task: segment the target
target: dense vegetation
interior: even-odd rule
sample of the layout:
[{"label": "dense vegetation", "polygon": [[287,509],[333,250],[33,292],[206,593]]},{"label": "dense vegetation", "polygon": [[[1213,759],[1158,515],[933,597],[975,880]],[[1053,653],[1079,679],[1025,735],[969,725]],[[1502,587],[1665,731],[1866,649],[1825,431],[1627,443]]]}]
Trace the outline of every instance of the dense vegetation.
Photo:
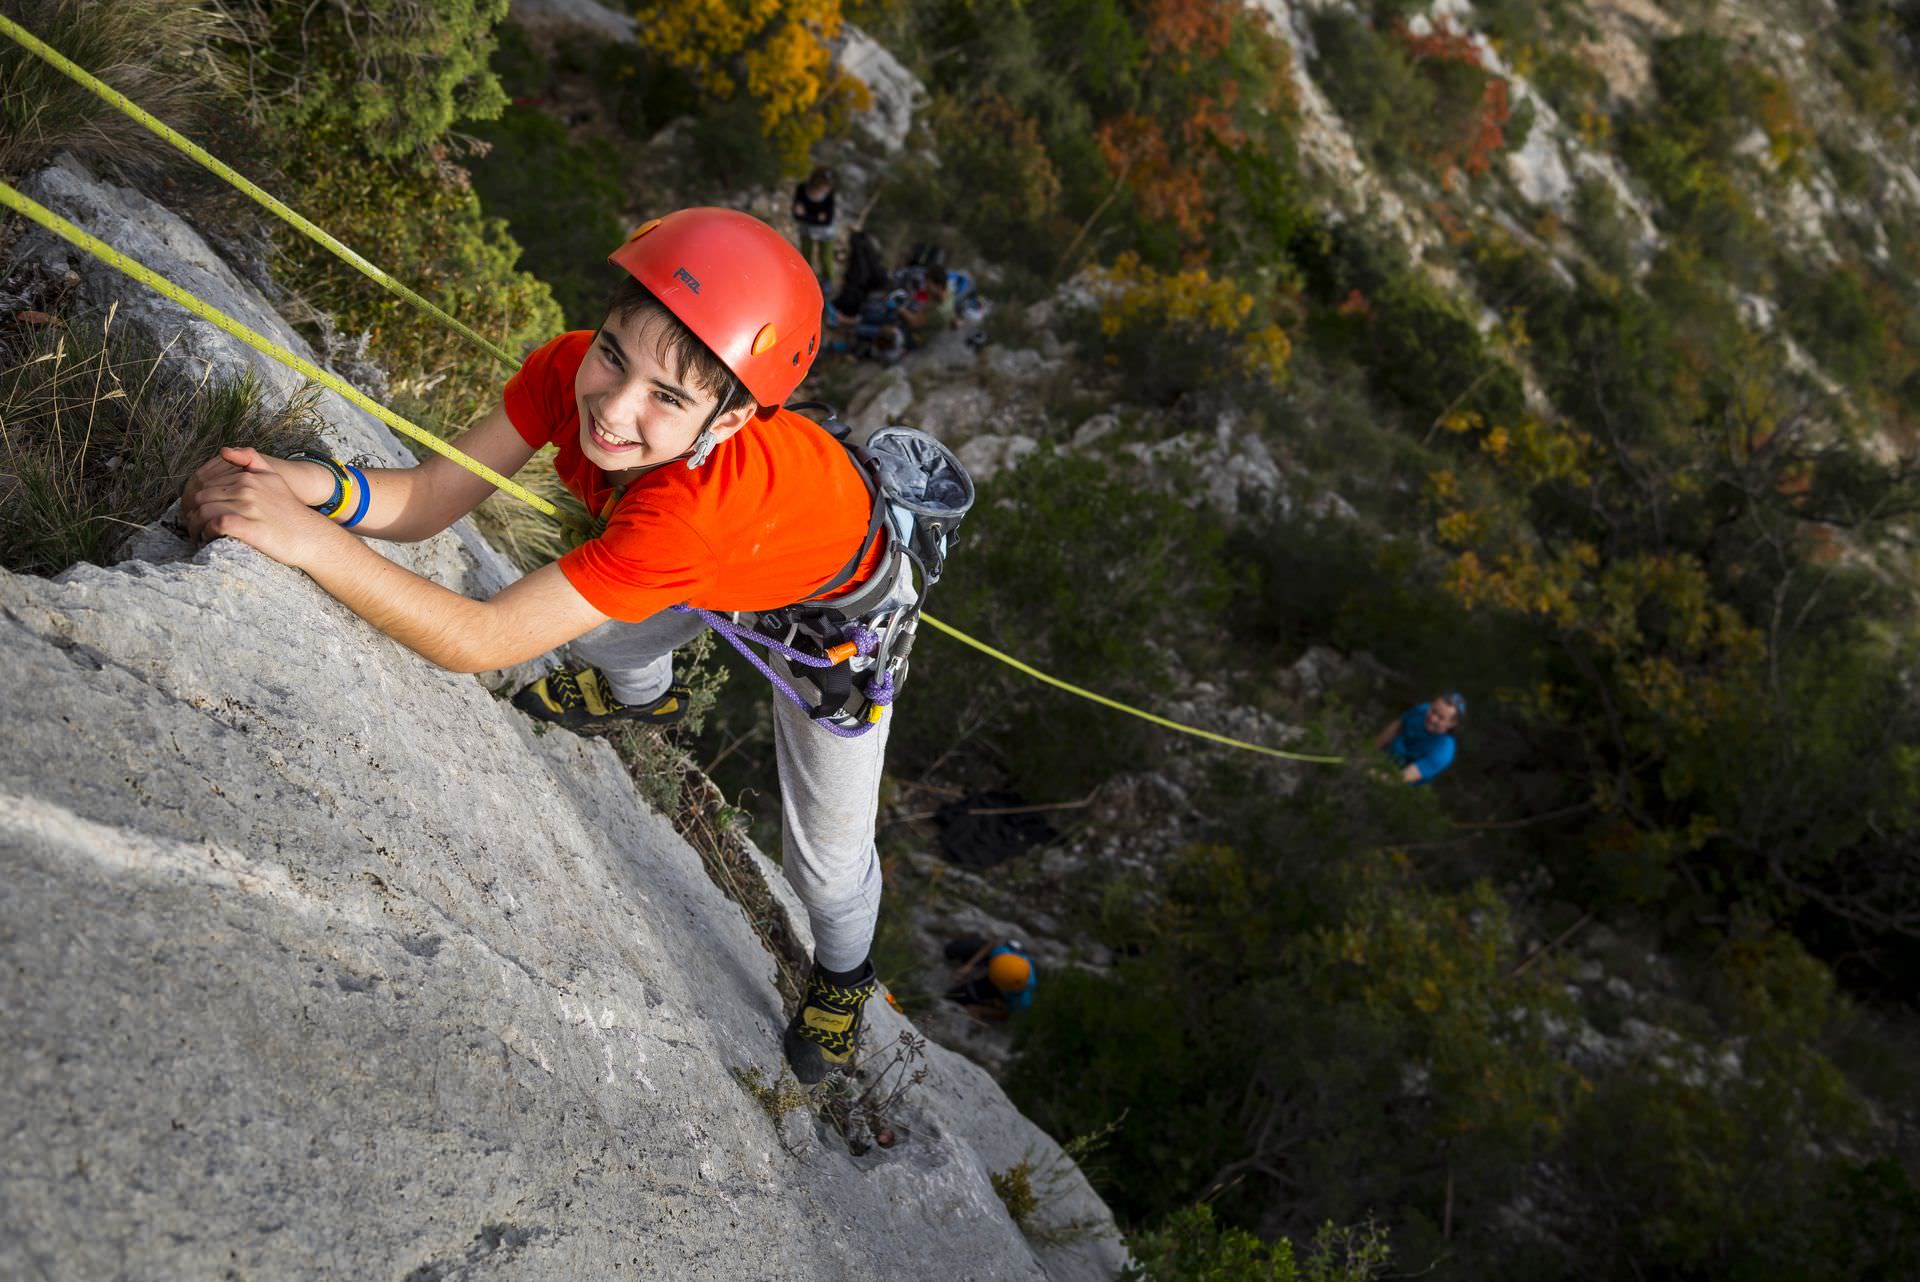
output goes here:
[{"label": "dense vegetation", "polygon": [[[1306,70],[1372,171],[1428,233],[1415,254],[1390,219],[1356,213],[1299,152],[1306,128],[1292,45],[1256,11],[1220,0],[829,0],[641,6],[640,44],[531,35],[503,22],[504,0],[345,0],[317,7],[227,3],[225,24],[182,25],[188,5],[111,5],[180,38],[113,55],[136,97],[181,65],[209,68],[167,112],[247,139],[236,151],[312,216],[481,330],[517,346],[595,319],[603,248],[639,212],[773,191],[845,140],[863,91],[833,70],[817,39],[855,20],[917,72],[930,92],[912,146],[877,176],[869,227],[894,249],[931,237],[999,276],[996,342],[1034,339],[1017,306],[1084,285],[1052,322],[1074,361],[1022,414],[1042,449],[990,483],[938,609],[1073,679],[1155,707],[1204,677],[1228,700],[1283,716],[1356,764],[1305,776],[1235,757],[1211,764],[1170,867],[1078,872],[1067,931],[1112,950],[1115,966],[1048,974],[1007,1083],[1021,1105],[1063,1139],[1117,1125],[1098,1170],[1151,1278],[1361,1277],[1381,1267],[1370,1232],[1313,1242],[1325,1223],[1386,1227],[1398,1271],[1459,1278],[1900,1278],[1920,1274],[1913,983],[1920,974],[1920,759],[1910,539],[1920,494],[1920,214],[1887,194],[1920,138],[1920,3],[1781,4],[1814,51],[1795,61],[1702,3],[1644,46],[1645,86],[1627,93],[1598,69],[1596,18],[1576,0],[1476,4],[1468,27],[1431,22],[1412,0],[1313,10]],[[930,642],[893,743],[898,778],[1062,799],[1165,768],[1182,745]],[[454,425],[497,393],[495,364],[292,238],[229,225],[229,239],[270,236],[276,277],[310,306],[315,335],[384,367],[402,407]],[[1201,478],[1130,452],[1213,426],[1224,412],[1286,461],[1296,495],[1338,491],[1355,519],[1209,506]],[[1363,748],[1383,717],[1445,685],[1475,696],[1464,761],[1433,789],[1379,780]],[[1561,212],[1528,206],[1504,166],[1548,116],[1622,176],[1587,170]],[[9,168],[76,146],[149,183],[165,162],[74,108],[10,130]],[[1393,678],[1366,703],[1290,701],[1272,678],[1313,644],[1369,653]],[[699,746],[729,784],[772,779],[755,689],[734,682]],[[1068,450],[1073,430],[1108,409],[1121,423],[1108,448]],[[1836,197],[1811,233],[1789,199],[1812,183]],[[0,50],[6,85],[30,71]]]},{"label": "dense vegetation", "polygon": [[[1222,763],[1184,856],[1153,888],[1087,886],[1085,930],[1123,955],[1115,970],[1054,976],[1023,1035],[1010,1089],[1058,1134],[1087,1133],[1126,1113],[1105,1164],[1115,1205],[1144,1224],[1199,1196],[1230,1222],[1304,1239],[1320,1221],[1386,1216],[1400,1263],[1465,1277],[1895,1277],[1920,1265],[1908,1056],[1920,810],[1908,546],[1919,408],[1914,212],[1887,217],[1888,256],[1841,240],[1836,270],[1768,221],[1817,143],[1786,79],[1704,23],[1652,45],[1648,94],[1625,101],[1567,69],[1576,8],[1485,7],[1487,29],[1617,148],[1655,214],[1643,241],[1604,184],[1583,188],[1571,222],[1515,220],[1493,161],[1534,124],[1465,32],[1407,22],[1417,5],[1314,13],[1315,77],[1372,163],[1419,195],[1444,237],[1416,267],[1393,234],[1364,220],[1334,219],[1291,154],[1296,115],[1281,95],[1243,122],[1221,107],[1287,82],[1273,36],[1231,5],[1086,3],[1038,13],[994,5],[909,5],[885,15],[895,46],[942,51],[927,67],[941,168],[902,179],[900,219],[1017,252],[1036,290],[1092,258],[1115,283],[1079,339],[1111,402],[1141,407],[1135,431],[1163,437],[1232,409],[1362,509],[1358,526],[1159,502],[1117,458],[1042,456],[992,486],[1022,513],[1018,525],[984,522],[944,611],[989,636],[1034,635],[1053,671],[1151,703],[1179,680],[1235,672],[1241,699],[1268,702],[1262,678],[1316,642],[1370,653],[1403,678],[1407,703],[1447,682],[1490,695],[1469,736],[1472,768],[1412,797],[1353,772],[1276,797],[1262,768]],[[1068,799],[1114,773],[1152,768],[1172,746],[957,656],[902,724],[896,765]],[[1857,76],[1912,66],[1906,9],[1847,15]],[[1601,955],[1630,979],[1572,1001],[1573,962],[1547,946],[1601,922],[1635,942]],[[1865,125],[1891,154],[1909,156],[1915,102],[1884,94]],[[1389,708],[1295,710],[1353,749]],[[1259,365],[1220,357],[1269,320],[1286,333],[1286,359]],[[1775,300],[1782,324],[1769,332],[1740,309],[1743,292]],[[1172,673],[1141,638],[1177,638]],[[967,198],[982,174],[1006,175],[989,201]],[[1087,411],[1064,401],[1050,420],[1070,431]],[[1820,366],[1781,359],[1783,330]]]}]

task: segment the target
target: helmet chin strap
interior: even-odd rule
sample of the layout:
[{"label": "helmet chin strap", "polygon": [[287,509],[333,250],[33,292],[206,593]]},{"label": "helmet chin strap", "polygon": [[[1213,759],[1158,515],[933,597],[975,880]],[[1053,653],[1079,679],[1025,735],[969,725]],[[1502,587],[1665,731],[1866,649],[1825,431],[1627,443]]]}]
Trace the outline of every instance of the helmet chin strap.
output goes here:
[{"label": "helmet chin strap", "polygon": [[713,424],[730,407],[735,387],[729,386],[725,394],[708,416],[686,456],[688,469],[697,469],[705,463],[718,442],[714,437]]}]

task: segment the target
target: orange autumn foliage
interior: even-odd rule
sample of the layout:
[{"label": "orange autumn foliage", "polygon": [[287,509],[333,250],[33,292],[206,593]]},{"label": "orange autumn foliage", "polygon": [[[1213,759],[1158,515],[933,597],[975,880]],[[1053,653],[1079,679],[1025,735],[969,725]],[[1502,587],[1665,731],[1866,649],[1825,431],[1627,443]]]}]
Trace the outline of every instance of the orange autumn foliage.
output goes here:
[{"label": "orange autumn foliage", "polygon": [[1146,36],[1149,47],[1171,51],[1181,57],[1183,70],[1189,58],[1213,58],[1225,48],[1231,36],[1233,15],[1231,9],[1217,0],[1151,0],[1146,16]]},{"label": "orange autumn foliage", "polygon": [[[1505,129],[1511,118],[1510,88],[1506,80],[1487,73],[1480,95],[1480,103],[1460,135],[1437,148],[1430,159],[1445,178],[1461,172],[1470,177],[1479,177],[1490,171],[1492,159],[1505,146]],[[1442,17],[1425,34],[1416,34],[1403,22],[1395,22],[1392,32],[1415,65],[1424,61],[1460,64],[1484,71],[1479,49],[1470,35],[1456,30]]]},{"label": "orange autumn foliage", "polygon": [[1101,124],[1095,139],[1110,171],[1134,191],[1144,212],[1153,219],[1171,223],[1188,240],[1197,240],[1213,217],[1199,172],[1176,164],[1158,123],[1134,111]]}]

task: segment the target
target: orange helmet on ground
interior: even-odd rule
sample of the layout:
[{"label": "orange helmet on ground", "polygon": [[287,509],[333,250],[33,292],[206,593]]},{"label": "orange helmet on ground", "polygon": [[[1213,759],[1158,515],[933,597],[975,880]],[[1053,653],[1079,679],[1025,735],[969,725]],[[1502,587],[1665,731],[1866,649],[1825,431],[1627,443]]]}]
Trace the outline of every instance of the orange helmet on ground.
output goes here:
[{"label": "orange helmet on ground", "polygon": [[1027,958],[1016,953],[1004,952],[990,958],[987,968],[988,981],[997,989],[1004,993],[1013,993],[1024,989],[1032,976],[1032,966]]},{"label": "orange helmet on ground", "polygon": [[609,259],[641,283],[723,362],[761,407],[779,406],[803,380],[818,350],[824,299],[811,267],[787,239],[761,220],[737,211],[706,207],[681,210],[642,224]]}]

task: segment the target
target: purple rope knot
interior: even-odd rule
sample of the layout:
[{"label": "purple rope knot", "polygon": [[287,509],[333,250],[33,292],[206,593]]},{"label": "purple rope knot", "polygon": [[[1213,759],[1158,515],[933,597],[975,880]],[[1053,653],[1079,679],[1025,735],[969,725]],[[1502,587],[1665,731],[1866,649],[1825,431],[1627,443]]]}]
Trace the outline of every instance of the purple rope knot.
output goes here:
[{"label": "purple rope knot", "polygon": [[874,653],[881,641],[878,633],[862,624],[854,624],[849,634],[860,657],[869,657]]},{"label": "purple rope knot", "polygon": [[891,705],[896,695],[894,676],[889,672],[883,672],[871,678],[866,689],[866,695],[871,704],[879,706]]}]

